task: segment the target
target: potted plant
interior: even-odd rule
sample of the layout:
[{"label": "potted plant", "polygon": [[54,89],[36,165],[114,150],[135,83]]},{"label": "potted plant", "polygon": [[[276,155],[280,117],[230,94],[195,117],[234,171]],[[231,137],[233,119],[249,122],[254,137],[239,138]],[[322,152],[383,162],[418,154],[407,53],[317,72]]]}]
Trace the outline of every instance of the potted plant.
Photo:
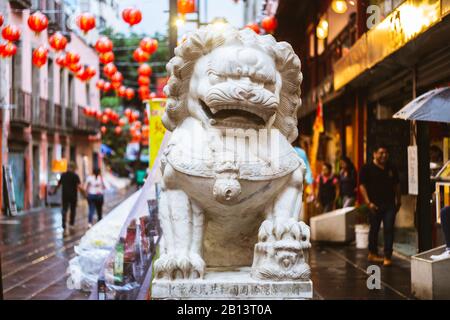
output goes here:
[{"label": "potted plant", "polygon": [[368,247],[368,236],[370,228],[368,222],[369,208],[365,205],[363,205],[357,208],[357,215],[355,227],[355,231],[356,247],[359,249],[367,249]]}]

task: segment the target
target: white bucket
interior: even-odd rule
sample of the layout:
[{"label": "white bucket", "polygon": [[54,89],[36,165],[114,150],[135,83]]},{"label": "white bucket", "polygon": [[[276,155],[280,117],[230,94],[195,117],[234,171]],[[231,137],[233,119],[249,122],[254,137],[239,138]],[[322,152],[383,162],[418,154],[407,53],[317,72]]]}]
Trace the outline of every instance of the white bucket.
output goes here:
[{"label": "white bucket", "polygon": [[360,225],[355,225],[356,248],[361,249],[367,249],[368,247],[368,236],[370,228],[369,225],[362,224]]}]

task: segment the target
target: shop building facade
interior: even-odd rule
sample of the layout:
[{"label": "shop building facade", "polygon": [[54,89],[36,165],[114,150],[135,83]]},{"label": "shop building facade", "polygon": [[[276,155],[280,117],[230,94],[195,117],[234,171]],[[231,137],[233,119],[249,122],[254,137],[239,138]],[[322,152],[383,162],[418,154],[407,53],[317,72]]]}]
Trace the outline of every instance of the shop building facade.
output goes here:
[{"label": "shop building facade", "polygon": [[[17,206],[18,210],[28,210],[46,205],[49,186],[57,177],[52,168],[53,161],[63,159],[76,162],[79,174],[82,179],[99,163],[101,141],[98,132],[98,124],[84,115],[83,110],[84,106],[100,109],[100,96],[95,84],[99,76],[99,61],[95,50],[76,34],[67,29],[63,5],[61,1],[41,1],[36,4],[32,1],[0,1],[8,23],[18,26],[22,33],[20,41],[16,44],[18,48],[17,53],[13,58],[1,59],[1,84],[2,108],[2,165],[11,167]],[[97,74],[89,83],[82,82],[66,69],[60,68],[56,62],[57,53],[50,51],[48,61],[41,69],[32,64],[32,51],[40,45],[48,43],[48,36],[57,31],[62,31],[71,40],[66,49],[78,53],[81,57],[81,64],[93,66],[97,70]],[[47,13],[50,21],[49,29],[38,35],[34,34],[27,26],[28,17],[35,8]]]},{"label": "shop building facade", "polygon": [[[299,113],[299,129],[305,146],[310,145],[318,103],[322,103],[325,132],[321,134],[317,163],[330,162],[337,172],[340,156],[348,156],[359,170],[364,163],[371,161],[374,145],[381,143],[388,146],[393,164],[398,168],[402,187],[402,207],[396,219],[397,249],[406,254],[411,255],[443,243],[432,200],[433,187],[430,178],[430,147],[434,146],[441,150],[442,156],[439,162],[444,164],[449,158],[449,125],[437,123],[412,123],[401,120],[394,120],[392,116],[411,100],[432,89],[450,85],[450,44],[448,40],[450,29],[450,0],[407,1],[386,0],[346,1],[346,10],[337,14],[335,9],[336,1],[300,1],[286,0],[279,3],[277,15],[279,26],[276,33],[277,40],[285,40],[291,43],[301,58],[304,81],[302,90],[303,105]],[[419,162],[418,175],[419,194],[410,194],[409,186],[411,182],[408,175],[408,148],[411,144],[417,146]]]}]

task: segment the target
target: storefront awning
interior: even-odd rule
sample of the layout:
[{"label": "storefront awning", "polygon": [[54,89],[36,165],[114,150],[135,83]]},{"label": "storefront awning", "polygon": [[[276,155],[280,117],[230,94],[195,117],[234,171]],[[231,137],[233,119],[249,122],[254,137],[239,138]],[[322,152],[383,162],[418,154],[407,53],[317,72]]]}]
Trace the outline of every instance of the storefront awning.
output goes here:
[{"label": "storefront awning", "polygon": [[450,123],[450,87],[444,87],[446,88],[441,88],[430,91],[419,97],[411,102],[394,115],[394,118],[397,118],[407,120],[416,120],[438,122]]}]

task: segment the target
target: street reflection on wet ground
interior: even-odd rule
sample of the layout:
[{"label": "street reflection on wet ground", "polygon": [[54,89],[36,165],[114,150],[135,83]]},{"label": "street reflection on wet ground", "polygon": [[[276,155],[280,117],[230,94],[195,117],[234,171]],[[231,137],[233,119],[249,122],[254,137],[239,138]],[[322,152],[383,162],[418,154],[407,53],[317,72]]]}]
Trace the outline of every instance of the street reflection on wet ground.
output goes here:
[{"label": "street reflection on wet ground", "polygon": [[[61,226],[61,214],[60,208],[46,208],[25,213],[13,218],[0,219],[0,248],[4,299],[25,300],[33,299],[46,300],[67,300],[88,299],[89,294],[74,290],[67,289],[66,282],[68,277],[67,270],[69,262],[75,255],[74,248],[88,229],[87,212],[87,205],[85,200],[79,199],[75,228],[69,231],[69,235],[63,236],[63,230]],[[110,211],[127,197],[133,190],[117,193],[106,196],[104,211],[106,213]]]},{"label": "street reflection on wet ground", "polygon": [[355,300],[392,299],[396,300],[403,299],[411,299],[410,270],[410,262],[405,258],[393,257],[393,265],[390,267],[384,267],[380,264],[381,288],[370,290],[367,284],[368,279],[367,268],[374,264],[367,261],[368,250],[356,249],[355,244],[343,245],[335,245],[314,243],[310,255],[310,263],[312,270],[312,279],[314,287],[314,299],[350,299]]},{"label": "street reflection on wet ground", "polygon": [[[2,258],[2,274],[4,294],[4,299],[76,300],[89,298],[89,294],[74,290],[67,289],[66,282],[68,277],[67,270],[69,260],[75,256],[74,247],[87,230],[87,207],[85,201],[79,200],[80,204],[75,228],[64,238],[61,226],[60,208],[36,210],[14,218],[0,219],[0,250]],[[354,244],[342,245],[335,245],[314,243],[310,252],[310,263],[312,270],[312,278],[314,289],[314,299],[353,299],[357,300],[376,299],[410,299],[410,262],[403,258],[394,257],[394,265],[388,268],[380,266],[381,276],[381,289],[370,290],[367,286],[367,268],[371,265],[367,260],[367,250],[357,250]],[[126,198],[133,190],[112,196],[105,201],[105,212],[109,211]]]}]

